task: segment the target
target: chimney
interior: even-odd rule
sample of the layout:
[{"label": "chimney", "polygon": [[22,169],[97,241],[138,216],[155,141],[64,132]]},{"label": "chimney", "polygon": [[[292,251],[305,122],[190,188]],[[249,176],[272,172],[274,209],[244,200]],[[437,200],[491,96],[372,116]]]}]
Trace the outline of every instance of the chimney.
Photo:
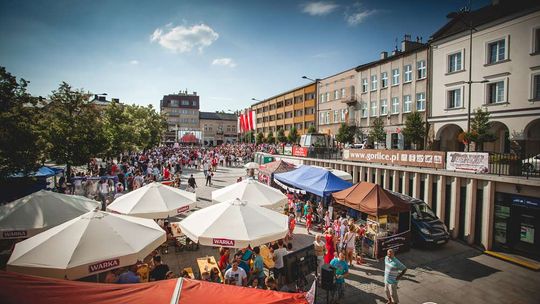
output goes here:
[{"label": "chimney", "polygon": [[193,91],[193,95],[197,95],[197,92],[195,91]]},{"label": "chimney", "polygon": [[384,51],[383,50],[380,54],[380,59],[386,59],[388,56],[388,52]]},{"label": "chimney", "polygon": [[391,55],[394,56],[400,53],[400,51],[396,49],[392,51]]},{"label": "chimney", "polygon": [[401,44],[401,50],[404,52],[408,50],[409,49],[408,47],[411,39],[411,35],[407,34],[405,34],[404,37],[404,39]]}]

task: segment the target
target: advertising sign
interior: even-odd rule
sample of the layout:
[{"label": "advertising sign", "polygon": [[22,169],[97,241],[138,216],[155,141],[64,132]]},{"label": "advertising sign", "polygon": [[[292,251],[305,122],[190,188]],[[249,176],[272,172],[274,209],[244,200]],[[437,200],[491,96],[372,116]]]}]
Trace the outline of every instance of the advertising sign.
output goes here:
[{"label": "advertising sign", "polygon": [[382,257],[386,256],[388,249],[393,249],[395,253],[409,250],[410,244],[410,231],[406,231],[401,233],[387,237],[383,238],[377,238],[377,254],[378,258],[382,258]]},{"label": "advertising sign", "polygon": [[101,271],[112,268],[117,267],[121,264],[120,263],[119,259],[112,259],[114,260],[109,260],[97,263],[89,266],[89,271],[90,273],[94,272]]},{"label": "advertising sign", "polygon": [[365,149],[345,149],[343,152],[343,160],[386,164],[406,166],[423,167],[442,169],[444,168],[444,164],[445,152],[435,151],[419,151],[397,150],[387,150]]},{"label": "advertising sign", "polygon": [[292,154],[293,156],[306,157],[308,156],[308,148],[304,147],[298,147],[294,146],[296,147],[292,147]]},{"label": "advertising sign", "polygon": [[184,213],[184,212],[189,211],[190,207],[188,206],[184,206],[182,207],[177,209],[177,213],[179,214]]},{"label": "advertising sign", "polygon": [[475,173],[485,173],[489,172],[489,153],[467,152],[447,152],[447,157],[446,166],[447,170],[466,172]]},{"label": "advertising sign", "polygon": [[18,230],[20,231],[4,231],[3,233],[3,237],[4,239],[17,238],[26,238],[27,236],[27,231],[23,230]]},{"label": "advertising sign", "polygon": [[235,241],[234,240],[219,238],[215,238],[211,240],[213,240],[213,244],[215,245],[227,247],[232,247],[235,245]]},{"label": "advertising sign", "polygon": [[292,155],[292,150],[294,149],[290,146],[284,146],[283,150],[283,154],[286,155]]}]

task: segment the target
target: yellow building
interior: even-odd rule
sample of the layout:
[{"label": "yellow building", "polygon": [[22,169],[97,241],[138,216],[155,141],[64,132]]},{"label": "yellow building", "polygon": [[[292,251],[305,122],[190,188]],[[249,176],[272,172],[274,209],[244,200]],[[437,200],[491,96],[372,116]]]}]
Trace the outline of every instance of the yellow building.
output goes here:
[{"label": "yellow building", "polygon": [[269,98],[254,104],[250,108],[256,112],[257,128],[256,133],[262,132],[266,137],[270,131],[275,135],[279,129],[283,129],[288,136],[289,130],[294,126],[300,135],[307,133],[308,128],[312,126],[316,128],[316,94],[316,84],[314,83],[308,85],[296,88]]}]

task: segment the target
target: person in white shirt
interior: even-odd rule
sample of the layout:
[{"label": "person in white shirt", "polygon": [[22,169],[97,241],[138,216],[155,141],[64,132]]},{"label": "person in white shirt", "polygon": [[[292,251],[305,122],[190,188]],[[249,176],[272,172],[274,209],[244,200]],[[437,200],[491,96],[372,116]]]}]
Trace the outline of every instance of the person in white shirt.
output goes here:
[{"label": "person in white shirt", "polygon": [[278,282],[278,285],[281,285],[282,280],[284,275],[283,271],[284,266],[283,257],[287,254],[288,254],[287,250],[284,246],[284,242],[281,238],[279,241],[278,239],[278,249],[275,250],[273,254],[273,259],[275,263],[274,270],[274,275]]},{"label": "person in white shirt", "polygon": [[225,273],[225,283],[227,284],[241,286],[246,286],[247,284],[247,275],[244,269],[238,267],[238,262],[239,261],[235,260],[232,263],[232,267],[228,269]]}]

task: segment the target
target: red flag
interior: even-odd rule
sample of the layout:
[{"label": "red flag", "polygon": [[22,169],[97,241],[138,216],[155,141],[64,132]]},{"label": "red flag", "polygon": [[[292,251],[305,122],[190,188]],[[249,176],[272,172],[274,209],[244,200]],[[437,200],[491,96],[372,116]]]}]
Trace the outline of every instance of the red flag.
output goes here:
[{"label": "red flag", "polygon": [[239,115],[240,125],[240,132],[243,133],[245,131],[244,126],[244,118],[243,114],[241,114]]}]

